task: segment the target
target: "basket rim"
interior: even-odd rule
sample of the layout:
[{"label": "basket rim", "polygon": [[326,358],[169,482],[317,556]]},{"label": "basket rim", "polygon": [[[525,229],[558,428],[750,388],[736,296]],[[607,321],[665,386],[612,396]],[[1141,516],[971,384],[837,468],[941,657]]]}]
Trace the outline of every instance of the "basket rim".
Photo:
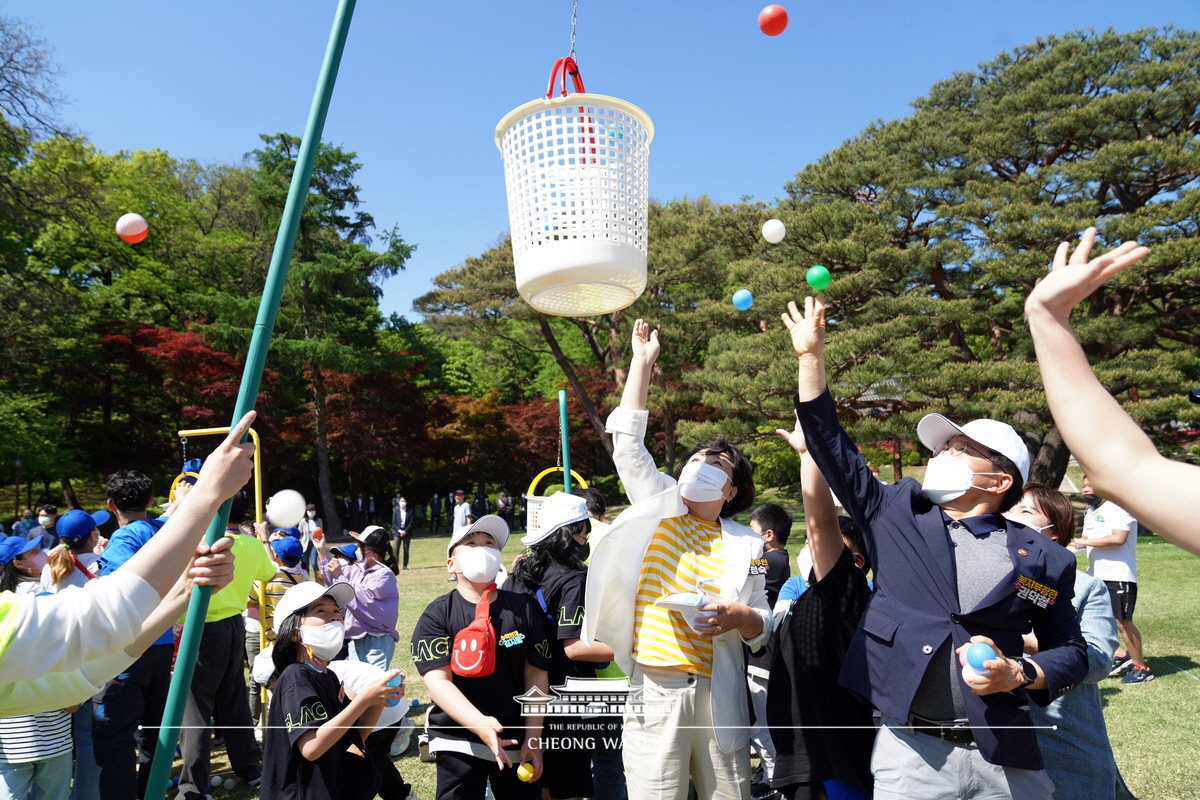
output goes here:
[{"label": "basket rim", "polygon": [[655,127],[648,113],[633,103],[614,97],[591,93],[578,93],[549,99],[541,97],[517,107],[504,116],[497,124],[494,134],[494,141],[497,148],[503,152],[502,139],[515,120],[526,115],[532,111],[563,106],[584,105],[605,105],[614,107],[639,118],[647,130],[648,136],[646,143],[647,147],[652,141],[655,133]]}]

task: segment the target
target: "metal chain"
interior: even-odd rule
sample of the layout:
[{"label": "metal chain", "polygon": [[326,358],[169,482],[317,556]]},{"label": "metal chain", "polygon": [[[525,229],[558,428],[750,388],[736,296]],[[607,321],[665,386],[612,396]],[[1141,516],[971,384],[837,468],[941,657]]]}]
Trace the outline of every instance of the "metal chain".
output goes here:
[{"label": "metal chain", "polygon": [[180,440],[182,448],[182,463],[186,464],[187,460],[187,437],[181,437]]},{"label": "metal chain", "polygon": [[576,59],[576,53],[575,49],[578,0],[573,0],[573,6],[571,20],[570,49],[569,56],[574,62]]}]

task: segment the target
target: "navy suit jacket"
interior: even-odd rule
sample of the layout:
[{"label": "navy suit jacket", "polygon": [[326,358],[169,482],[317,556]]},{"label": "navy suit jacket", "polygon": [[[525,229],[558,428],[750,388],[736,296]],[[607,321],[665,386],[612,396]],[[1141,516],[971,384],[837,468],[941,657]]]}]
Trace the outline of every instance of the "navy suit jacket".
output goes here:
[{"label": "navy suit jacket", "polygon": [[963,685],[963,700],[980,752],[989,763],[1028,769],[1043,769],[1027,702],[1045,705],[1083,681],[1088,669],[1086,647],[1071,601],[1076,570],[1074,554],[1028,527],[1006,520],[1011,572],[974,609],[964,613],[959,604],[954,552],[941,510],[922,493],[920,484],[909,478],[889,487],[878,482],[838,422],[835,403],[828,391],[811,401],[795,405],[809,451],[839,499],[862,530],[874,573],[875,590],[844,660],[839,682],[890,717],[906,723],[915,694],[932,657],[949,637],[955,649],[975,635],[989,636],[1005,656],[1019,657],[1023,651],[1022,634],[1032,631],[1039,641],[1039,653],[1033,657],[1045,674],[1048,690],[1022,690],[979,696]]}]

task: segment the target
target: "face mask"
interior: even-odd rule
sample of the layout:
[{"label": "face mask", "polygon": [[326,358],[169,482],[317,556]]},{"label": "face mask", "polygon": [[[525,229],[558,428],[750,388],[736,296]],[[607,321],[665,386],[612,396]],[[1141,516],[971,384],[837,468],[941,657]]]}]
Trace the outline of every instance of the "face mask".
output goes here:
[{"label": "face mask", "polygon": [[43,527],[48,527],[54,522],[53,518],[46,516],[38,516],[38,524]]},{"label": "face mask", "polygon": [[457,549],[454,557],[458,567],[458,571],[472,583],[489,583],[493,581],[498,573],[501,562],[501,555],[499,550],[491,547],[464,547]]},{"label": "face mask", "polygon": [[311,648],[313,655],[325,661],[329,661],[340,652],[344,639],[344,630],[342,622],[335,621],[319,626],[300,626],[301,643]]},{"label": "face mask", "polygon": [[405,502],[401,502],[398,504],[400,509],[406,509],[407,507],[407,503]]},{"label": "face mask", "polygon": [[724,489],[729,480],[725,472],[716,466],[699,461],[693,461],[685,465],[681,472],[678,484],[682,498],[694,502],[704,502],[720,500],[724,498]]},{"label": "face mask", "polygon": [[1094,507],[1099,505],[1101,501],[1097,495],[1093,494],[1083,494],[1082,496],[1085,503],[1090,506]]},{"label": "face mask", "polygon": [[307,510],[306,515],[308,519],[311,519],[315,518],[315,511],[308,511]]},{"label": "face mask", "polygon": [[29,522],[33,520],[34,516],[30,513],[31,514],[25,514],[21,517],[25,522]]},{"label": "face mask", "polygon": [[958,498],[973,486],[973,475],[993,473],[974,473],[961,459],[947,452],[934,457],[929,461],[922,487],[923,492],[936,506]]}]

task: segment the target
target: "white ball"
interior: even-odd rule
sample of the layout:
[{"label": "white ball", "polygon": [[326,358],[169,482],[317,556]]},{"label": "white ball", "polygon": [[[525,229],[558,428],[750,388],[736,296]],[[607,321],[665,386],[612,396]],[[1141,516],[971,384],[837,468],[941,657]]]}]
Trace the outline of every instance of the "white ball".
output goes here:
[{"label": "white ball", "polygon": [[148,229],[148,224],[144,217],[136,213],[126,213],[119,218],[115,226],[117,234],[127,236],[140,234]]},{"label": "white ball", "polygon": [[220,777],[216,775],[212,775],[210,779],[210,787],[215,788],[221,785],[222,781]]},{"label": "white ball", "polygon": [[235,786],[235,782],[233,778],[229,778],[224,781],[223,787],[227,790],[232,790]]},{"label": "white ball", "polygon": [[286,528],[297,525],[304,516],[306,508],[306,500],[298,491],[286,489],[275,493],[267,504],[266,515],[272,525],[279,527]]},{"label": "white ball", "polygon": [[775,244],[781,242],[785,236],[786,232],[785,226],[779,219],[769,219],[762,225],[762,237],[769,243]]}]

